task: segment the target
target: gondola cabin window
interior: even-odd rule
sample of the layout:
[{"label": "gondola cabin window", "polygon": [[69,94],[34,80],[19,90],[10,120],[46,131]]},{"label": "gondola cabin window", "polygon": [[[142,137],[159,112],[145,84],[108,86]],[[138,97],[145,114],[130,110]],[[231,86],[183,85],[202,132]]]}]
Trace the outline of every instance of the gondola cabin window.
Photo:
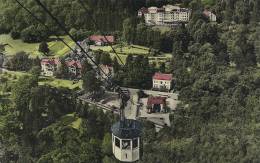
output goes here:
[{"label": "gondola cabin window", "polygon": [[122,149],[131,149],[131,141],[129,140],[123,140],[122,143]]},{"label": "gondola cabin window", "polygon": [[119,149],[120,147],[120,140],[119,139],[115,137],[115,144]]},{"label": "gondola cabin window", "polygon": [[133,148],[137,148],[138,146],[138,139],[134,139],[133,142]]}]

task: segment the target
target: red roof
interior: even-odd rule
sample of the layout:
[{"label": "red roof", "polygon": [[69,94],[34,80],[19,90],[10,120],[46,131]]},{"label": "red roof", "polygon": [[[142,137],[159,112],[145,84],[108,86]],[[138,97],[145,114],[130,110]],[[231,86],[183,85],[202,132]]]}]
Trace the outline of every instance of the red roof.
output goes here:
[{"label": "red roof", "polygon": [[206,9],[203,11],[203,14],[208,17],[213,14],[214,14],[214,13]]},{"label": "red roof", "polygon": [[115,41],[115,40],[114,36],[105,36],[97,35],[93,35],[88,38],[92,41],[99,42],[103,42],[107,43],[109,40],[110,43],[114,43]]},{"label": "red roof", "polygon": [[138,12],[144,13],[142,14],[148,13],[148,9],[144,7],[143,7],[140,9],[139,10]]},{"label": "red roof", "polygon": [[152,96],[148,98],[147,105],[150,106],[154,104],[161,104],[166,105],[166,97],[154,97]]},{"label": "red roof", "polygon": [[82,68],[82,66],[80,62],[81,61],[70,60],[72,61],[67,61],[66,64],[68,67],[74,66],[80,69]]},{"label": "red roof", "polygon": [[55,65],[56,63],[56,65],[60,64],[60,60],[56,58],[57,59],[53,59],[45,58],[41,60],[41,65],[46,64]]},{"label": "red roof", "polygon": [[171,81],[173,78],[172,74],[167,74],[159,73],[155,73],[153,77],[153,79],[158,80],[166,80]]}]

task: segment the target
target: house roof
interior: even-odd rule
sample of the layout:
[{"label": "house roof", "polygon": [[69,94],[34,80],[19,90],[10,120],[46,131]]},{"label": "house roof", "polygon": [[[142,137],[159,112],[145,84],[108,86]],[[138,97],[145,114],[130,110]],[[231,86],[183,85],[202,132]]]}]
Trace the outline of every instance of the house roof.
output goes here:
[{"label": "house roof", "polygon": [[41,60],[41,65],[45,64],[56,65],[60,64],[60,60],[56,58],[55,59],[51,58],[53,59],[45,58]]},{"label": "house roof", "polygon": [[213,14],[215,14],[210,11],[206,9],[203,11],[203,14],[208,17]]},{"label": "house roof", "polygon": [[166,97],[155,97],[151,96],[148,98],[147,105],[150,106],[154,104],[162,104],[166,105]]},{"label": "house roof", "polygon": [[173,78],[172,74],[167,74],[159,73],[155,73],[153,77],[154,80],[166,80],[171,81]]},{"label": "house roof", "polygon": [[82,67],[82,65],[80,61],[70,60],[71,61],[66,61],[66,65],[69,67],[74,66],[81,69]]},{"label": "house roof", "polygon": [[137,11],[142,13],[144,13],[142,14],[148,13],[148,9],[144,7],[143,7]]},{"label": "house roof", "polygon": [[107,36],[97,35],[93,35],[89,37],[89,40],[97,42],[103,42],[108,43],[106,42],[114,43],[115,41],[115,40],[114,36]]}]

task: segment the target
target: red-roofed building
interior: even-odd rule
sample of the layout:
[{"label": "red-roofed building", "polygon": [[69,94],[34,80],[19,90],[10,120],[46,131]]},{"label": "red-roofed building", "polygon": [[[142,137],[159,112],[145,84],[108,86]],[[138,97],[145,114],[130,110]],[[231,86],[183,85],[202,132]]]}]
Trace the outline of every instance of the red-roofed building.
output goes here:
[{"label": "red-roofed building", "polygon": [[97,35],[93,35],[89,37],[89,40],[95,43],[95,45],[99,46],[103,46],[109,44],[109,43],[114,44],[115,42],[115,37],[113,36],[107,36]]},{"label": "red-roofed building", "polygon": [[164,112],[165,112],[166,102],[166,97],[155,97],[151,96],[148,98],[147,105],[147,112],[149,113]]},{"label": "red-roofed building", "polygon": [[172,82],[173,78],[172,74],[171,74],[155,73],[153,77],[153,88],[157,90],[168,90],[168,91],[170,90],[172,86]]},{"label": "red-roofed building", "polygon": [[47,76],[54,76],[54,72],[57,71],[57,70],[60,65],[61,64],[59,59],[53,59],[45,58],[41,60],[41,63],[42,75]]},{"label": "red-roofed building", "polygon": [[70,73],[74,75],[76,77],[81,77],[82,69],[82,65],[80,61],[70,60],[65,62],[68,68],[69,72]]}]

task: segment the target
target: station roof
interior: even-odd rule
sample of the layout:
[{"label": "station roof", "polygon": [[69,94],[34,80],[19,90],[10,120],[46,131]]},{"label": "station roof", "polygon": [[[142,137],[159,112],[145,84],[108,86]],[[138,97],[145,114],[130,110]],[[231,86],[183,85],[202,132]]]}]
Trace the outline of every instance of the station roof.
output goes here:
[{"label": "station roof", "polygon": [[168,98],[164,97],[154,97],[152,96],[148,98],[147,105],[150,106],[154,104],[162,104],[166,105],[166,99]]}]

